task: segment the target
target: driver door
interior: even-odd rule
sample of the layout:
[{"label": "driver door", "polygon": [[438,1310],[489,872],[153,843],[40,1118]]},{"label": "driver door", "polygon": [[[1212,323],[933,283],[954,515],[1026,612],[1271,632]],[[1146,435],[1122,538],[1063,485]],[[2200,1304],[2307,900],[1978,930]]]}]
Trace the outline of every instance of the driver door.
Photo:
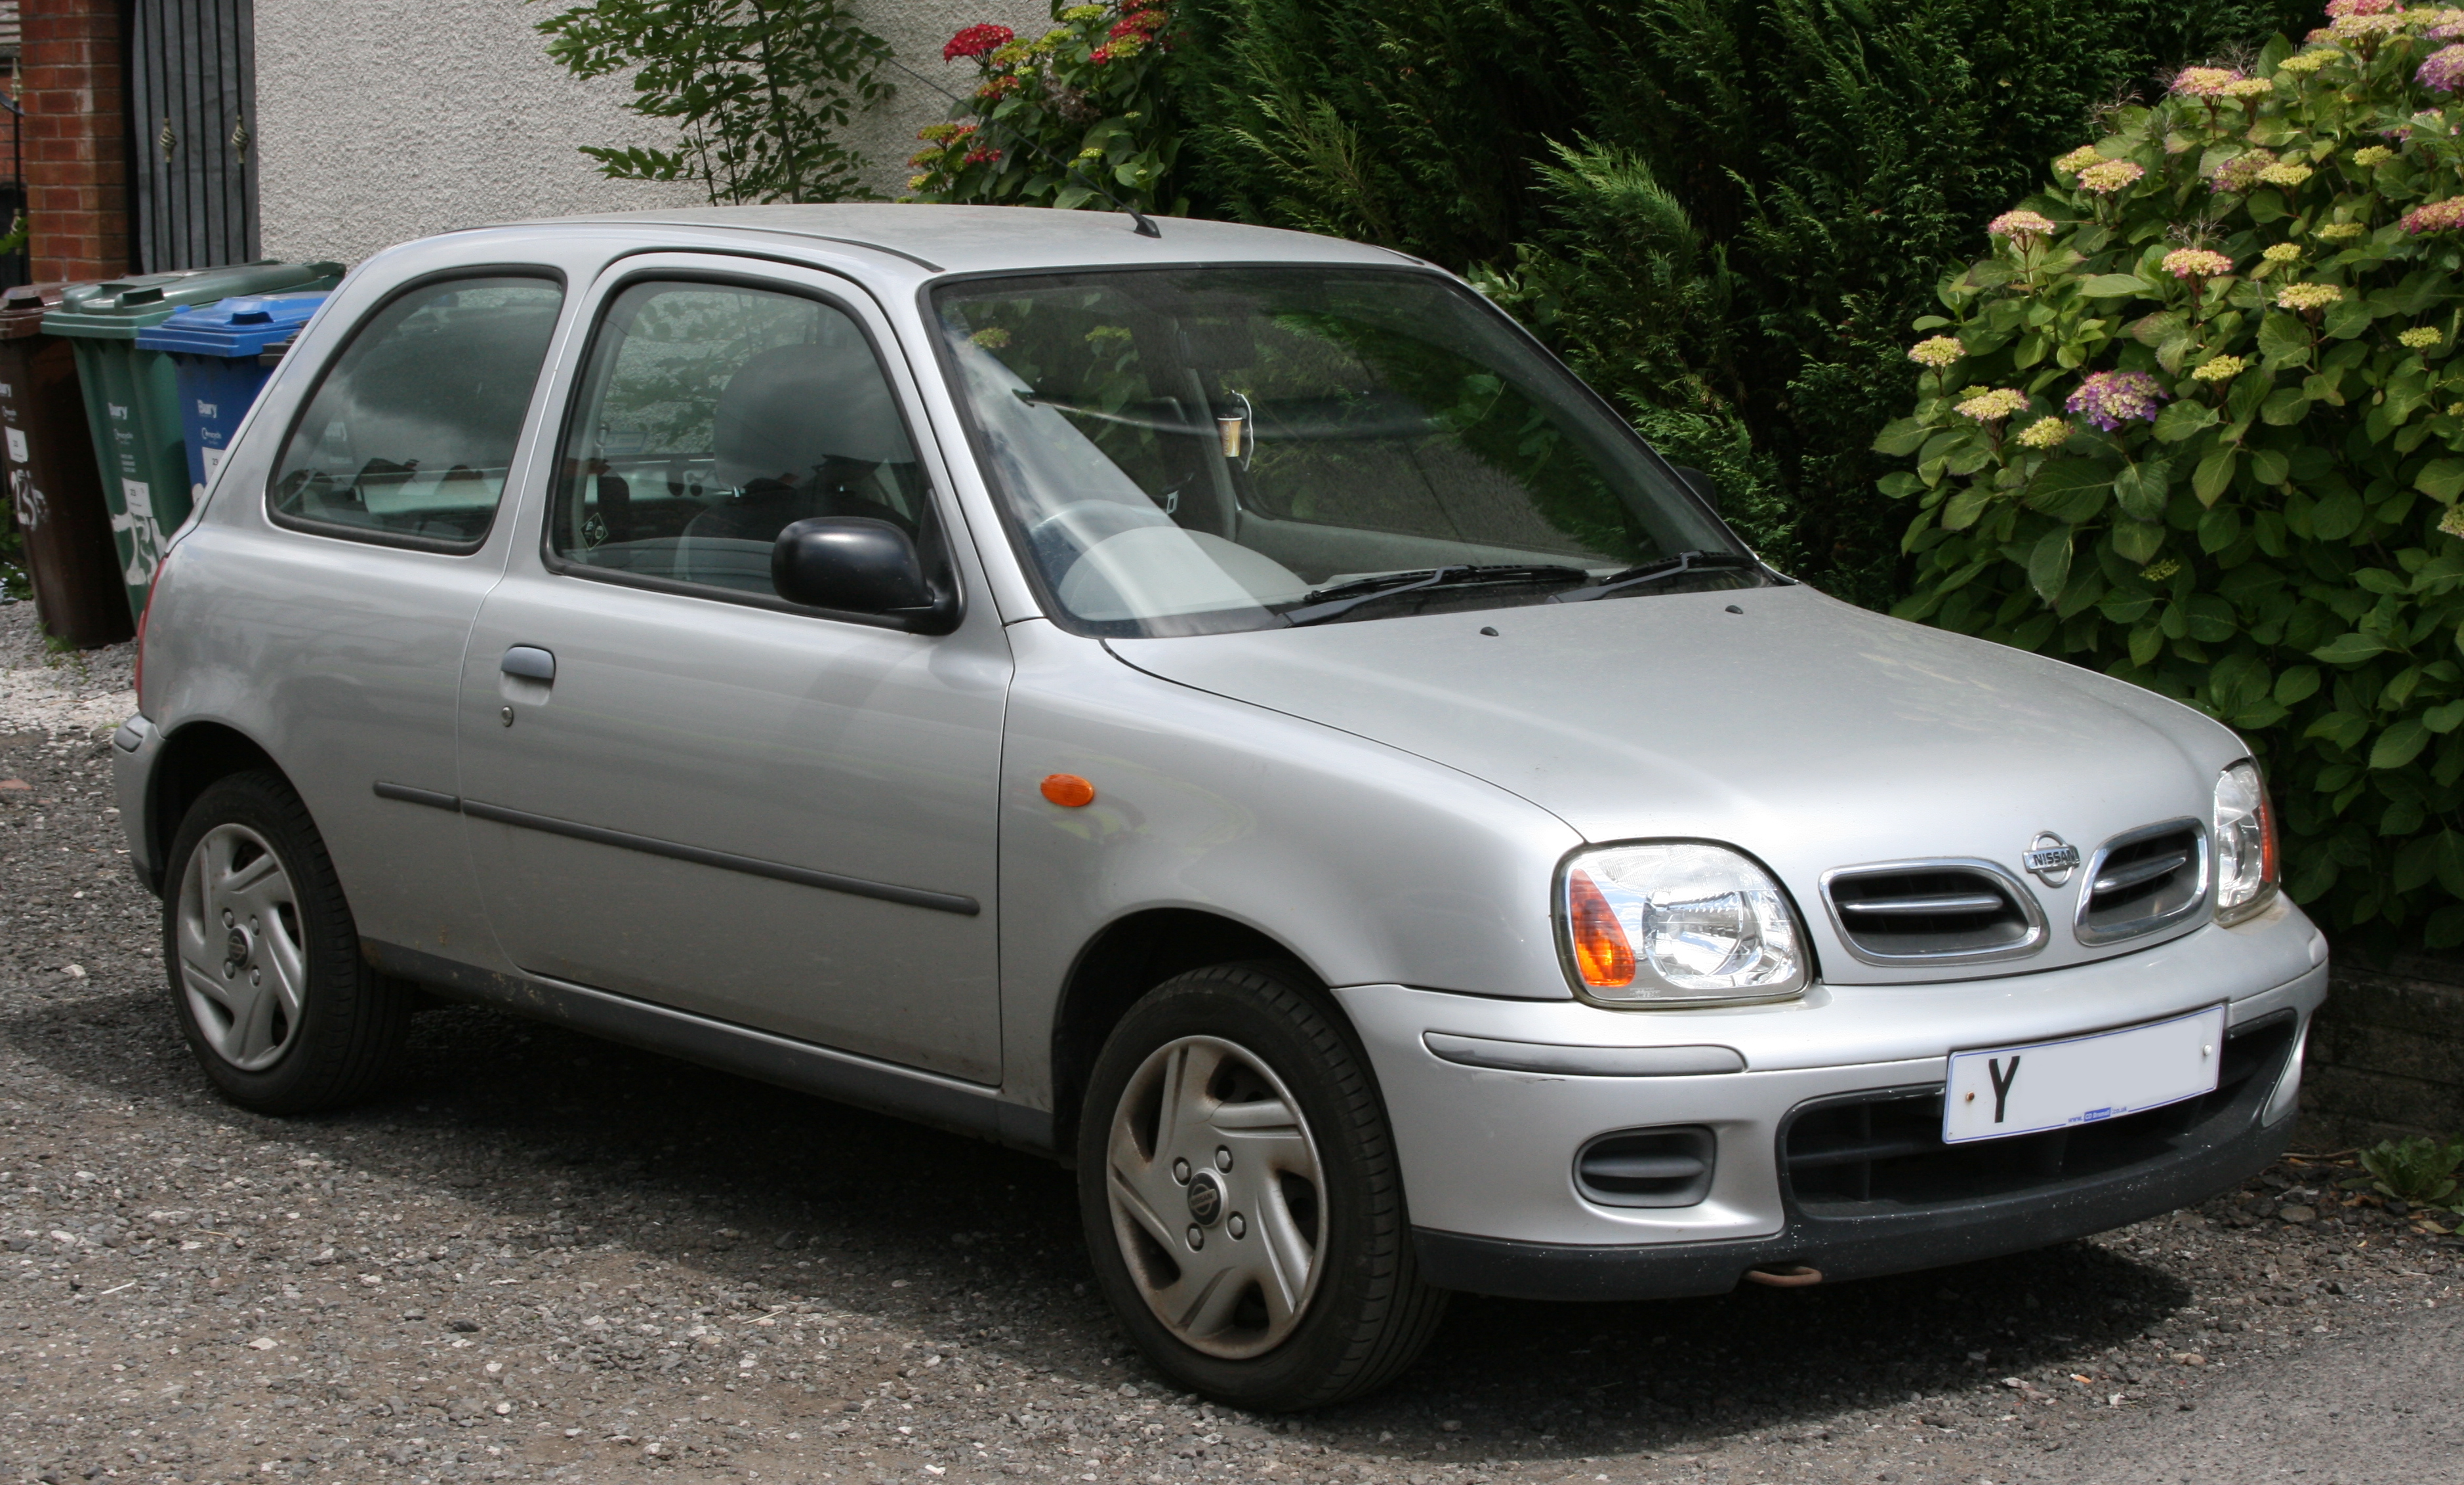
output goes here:
[{"label": "driver door", "polygon": [[906,529],[944,583],[959,581],[928,441],[886,324],[861,292],[826,273],[673,256],[631,260],[598,290],[589,355],[574,383],[560,460],[524,517],[531,532],[477,616],[460,686],[461,793],[481,885],[502,949],[524,971],[988,1084],[1000,1081],[995,907],[995,794],[1009,651],[989,604],[963,605],[956,631],[935,636],[785,604],[770,587],[769,552],[781,526],[810,515],[866,515]]}]

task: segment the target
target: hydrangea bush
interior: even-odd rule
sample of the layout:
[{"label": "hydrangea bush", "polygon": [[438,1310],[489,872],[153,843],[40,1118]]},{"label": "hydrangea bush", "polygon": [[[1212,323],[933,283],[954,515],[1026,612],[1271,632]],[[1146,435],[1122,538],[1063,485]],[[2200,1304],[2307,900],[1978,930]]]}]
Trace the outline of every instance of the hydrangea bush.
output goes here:
[{"label": "hydrangea bush", "polygon": [[2286,835],[2287,890],[2330,925],[2378,942],[2464,943],[2464,10],[2400,9],[2392,0],[2334,0],[2325,26],[2297,44],[2279,36],[2248,66],[2184,69],[2158,103],[2111,110],[2103,137],[2054,161],[2050,187],[1987,226],[1991,254],[1941,284],[1943,313],[1915,322],[1916,410],[1882,432],[1877,449],[1915,461],[1881,486],[1920,508],[1903,539],[1916,578],[1899,614],[2092,666],[2197,706],[2243,732],[2267,769]]},{"label": "hydrangea bush", "polygon": [[1171,14],[1161,0],[1130,0],[1074,5],[1053,0],[1054,28],[1034,38],[1021,38],[1005,26],[979,23],[959,30],[943,49],[944,63],[972,62],[977,75],[970,92],[954,107],[949,120],[919,131],[926,146],[910,161],[917,173],[907,183],[915,199],[932,202],[1104,208],[1104,193],[1144,209],[1185,214],[1186,201],[1169,193],[1180,132],[1172,119],[1163,71],[1173,42]]}]

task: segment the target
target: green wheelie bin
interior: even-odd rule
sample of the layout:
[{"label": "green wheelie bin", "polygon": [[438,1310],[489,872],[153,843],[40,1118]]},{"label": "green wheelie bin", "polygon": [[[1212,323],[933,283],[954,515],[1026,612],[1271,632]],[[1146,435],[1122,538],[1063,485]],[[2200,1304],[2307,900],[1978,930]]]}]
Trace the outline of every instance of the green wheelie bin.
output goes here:
[{"label": "green wheelie bin", "polygon": [[42,319],[43,332],[71,340],[131,614],[139,617],[166,541],[184,522],[203,491],[191,485],[174,362],[167,353],[138,348],[137,336],[185,306],[212,303],[228,296],[333,288],[343,271],[337,263],[260,263],[129,277],[72,287]]}]

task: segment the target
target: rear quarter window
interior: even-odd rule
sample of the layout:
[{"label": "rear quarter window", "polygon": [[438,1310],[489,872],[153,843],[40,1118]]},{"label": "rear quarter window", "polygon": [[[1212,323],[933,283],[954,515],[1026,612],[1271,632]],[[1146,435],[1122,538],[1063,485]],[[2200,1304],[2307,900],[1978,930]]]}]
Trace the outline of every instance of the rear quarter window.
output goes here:
[{"label": "rear quarter window", "polygon": [[514,453],[561,307],[562,286],[545,274],[499,273],[428,282],[399,294],[366,317],[327,368],[283,445],[269,491],[271,513],[282,525],[394,544],[448,551],[473,551],[485,539],[502,497]]}]

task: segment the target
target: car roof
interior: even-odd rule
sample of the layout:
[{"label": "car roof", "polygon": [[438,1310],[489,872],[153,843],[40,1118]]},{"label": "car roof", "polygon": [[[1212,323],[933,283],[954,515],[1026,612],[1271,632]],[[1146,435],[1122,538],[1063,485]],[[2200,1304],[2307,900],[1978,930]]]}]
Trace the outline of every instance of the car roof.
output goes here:
[{"label": "car roof", "polygon": [[901,204],[848,204],[721,207],[590,214],[520,224],[533,229],[565,224],[627,228],[671,228],[743,232],[775,239],[781,235],[874,249],[932,272],[955,273],[1059,268],[1219,262],[1397,266],[1420,261],[1389,250],[1312,234],[1230,223],[1154,215],[1160,237],[1140,235],[1127,213],[1032,207],[961,207]]}]

